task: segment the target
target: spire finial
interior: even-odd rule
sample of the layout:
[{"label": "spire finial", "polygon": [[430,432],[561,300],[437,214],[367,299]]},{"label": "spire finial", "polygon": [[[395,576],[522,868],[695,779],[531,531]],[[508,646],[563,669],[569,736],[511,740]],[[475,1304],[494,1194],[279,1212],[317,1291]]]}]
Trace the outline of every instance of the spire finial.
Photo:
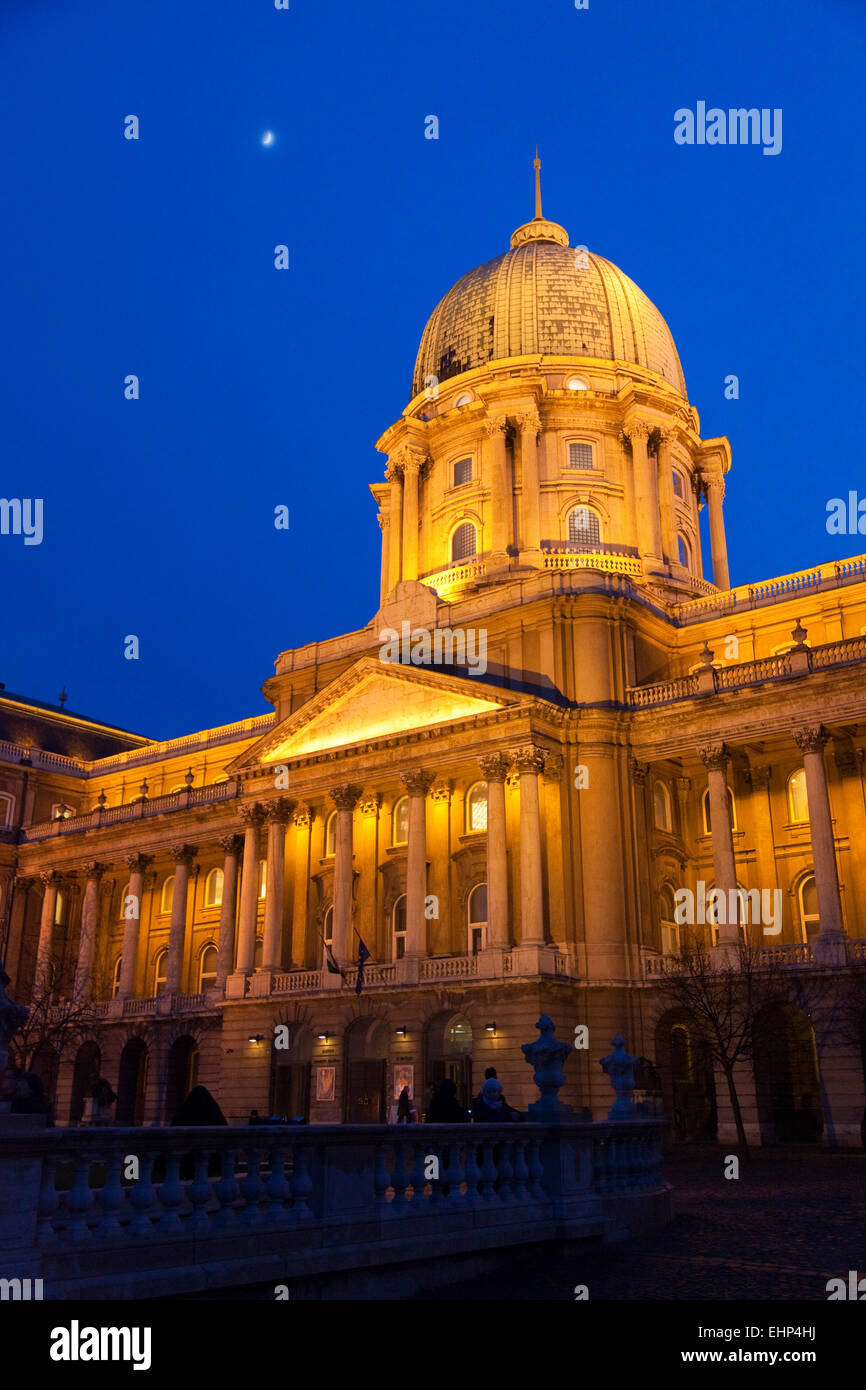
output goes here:
[{"label": "spire finial", "polygon": [[540,160],[538,156],[538,148],[536,144],[534,164],[535,174],[535,219],[542,219],[541,189],[540,186]]}]

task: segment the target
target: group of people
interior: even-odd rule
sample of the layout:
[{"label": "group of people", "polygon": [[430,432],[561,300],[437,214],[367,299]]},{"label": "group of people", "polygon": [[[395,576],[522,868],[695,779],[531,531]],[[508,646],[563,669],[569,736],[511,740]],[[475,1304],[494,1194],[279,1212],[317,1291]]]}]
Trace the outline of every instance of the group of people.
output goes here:
[{"label": "group of people", "polygon": [[[507,1103],[494,1067],[488,1067],[485,1072],[485,1080],[478,1095],[472,1101],[470,1112],[458,1101],[456,1084],[452,1079],[445,1077],[435,1089],[427,1105],[426,1118],[428,1123],[467,1123],[470,1119],[475,1123],[490,1123],[519,1122],[522,1118],[521,1114]],[[398,1100],[397,1123],[412,1123],[416,1117],[408,1087],[404,1087]]]}]

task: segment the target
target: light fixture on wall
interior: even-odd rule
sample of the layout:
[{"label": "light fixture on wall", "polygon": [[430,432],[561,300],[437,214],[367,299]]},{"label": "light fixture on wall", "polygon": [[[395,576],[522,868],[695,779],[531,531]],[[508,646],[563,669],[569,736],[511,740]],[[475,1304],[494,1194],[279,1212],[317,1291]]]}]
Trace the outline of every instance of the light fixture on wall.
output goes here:
[{"label": "light fixture on wall", "polygon": [[249,1043],[258,1044],[264,1041],[264,1035],[260,1034],[252,1035],[248,1038]]},{"label": "light fixture on wall", "polygon": [[319,1042],[327,1042],[330,1038],[331,1035],[325,1030],[317,1035]]},{"label": "light fixture on wall", "polygon": [[485,1027],[485,1031],[490,1034],[495,1035],[497,1031],[497,1026],[495,1021],[488,1023]]},{"label": "light fixture on wall", "polygon": [[408,1029],[404,1026],[400,1026],[395,1029],[396,1036],[400,1038],[405,1040],[408,1035]]}]

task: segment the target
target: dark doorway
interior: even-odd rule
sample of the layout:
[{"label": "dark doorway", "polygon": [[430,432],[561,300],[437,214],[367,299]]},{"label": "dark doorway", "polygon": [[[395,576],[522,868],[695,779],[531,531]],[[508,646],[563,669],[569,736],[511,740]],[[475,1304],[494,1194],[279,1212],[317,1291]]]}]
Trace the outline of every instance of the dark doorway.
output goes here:
[{"label": "dark doorway", "polygon": [[118,1097],[116,1109],[117,1124],[123,1126],[137,1126],[143,1123],[144,1115],[148,1068],[148,1052],[146,1044],[140,1039],[132,1039],[125,1046],[121,1054],[118,1078]]},{"label": "dark doorway", "polygon": [[652,1075],[654,1085],[660,1085],[670,1140],[683,1143],[715,1140],[717,1132],[717,1109],[713,1063],[706,1043],[693,1017],[686,1012],[674,1011],[663,1016],[656,1028],[655,1065],[647,1060],[645,1065],[652,1070],[643,1074],[647,1080]]},{"label": "dark doorway", "polygon": [[169,1052],[166,1086],[165,1121],[170,1123],[196,1083],[198,1070],[198,1048],[195,1039],[187,1034],[176,1039]]},{"label": "dark doorway", "polygon": [[74,1065],[72,1091],[69,1113],[69,1123],[73,1126],[79,1125],[83,1116],[85,1103],[91,1094],[91,1089],[100,1072],[101,1056],[99,1047],[93,1040],[82,1044],[77,1053]]},{"label": "dark doorway", "polygon": [[310,1089],[310,1063],[281,1062],[273,1067],[271,1093],[269,1114],[283,1117],[285,1120],[300,1119],[306,1124],[309,1119]]},{"label": "dark doorway", "polygon": [[431,1059],[428,1064],[428,1081],[437,1090],[441,1081],[447,1078],[455,1083],[458,1104],[470,1110],[472,1101],[472,1070],[471,1059],[468,1055],[457,1058],[447,1059]]},{"label": "dark doorway", "polygon": [[383,1058],[350,1062],[348,1066],[347,1107],[347,1124],[380,1124],[384,1122],[386,1062]]},{"label": "dark doorway", "polygon": [[802,1010],[794,1005],[778,1005],[767,1008],[756,1022],[754,1033],[754,1066],[757,1104],[763,1142],[816,1142],[823,1129],[823,1116],[820,1105],[820,1091],[814,1035],[811,1025]]}]

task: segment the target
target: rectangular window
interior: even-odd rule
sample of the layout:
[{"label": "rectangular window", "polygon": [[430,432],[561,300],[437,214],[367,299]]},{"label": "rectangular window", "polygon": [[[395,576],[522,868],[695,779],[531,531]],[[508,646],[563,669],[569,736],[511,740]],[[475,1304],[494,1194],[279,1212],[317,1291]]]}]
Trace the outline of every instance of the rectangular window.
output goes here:
[{"label": "rectangular window", "polygon": [[571,442],[568,447],[568,467],[575,469],[593,469],[593,452],[592,445],[585,443],[577,443]]},{"label": "rectangular window", "polygon": [[460,486],[471,481],[472,477],[472,462],[471,458],[465,458],[458,461],[454,464],[454,487]]},{"label": "rectangular window", "polygon": [[684,495],[683,483],[681,475],[674,469],[672,473],[674,495],[678,498],[683,499]]}]

